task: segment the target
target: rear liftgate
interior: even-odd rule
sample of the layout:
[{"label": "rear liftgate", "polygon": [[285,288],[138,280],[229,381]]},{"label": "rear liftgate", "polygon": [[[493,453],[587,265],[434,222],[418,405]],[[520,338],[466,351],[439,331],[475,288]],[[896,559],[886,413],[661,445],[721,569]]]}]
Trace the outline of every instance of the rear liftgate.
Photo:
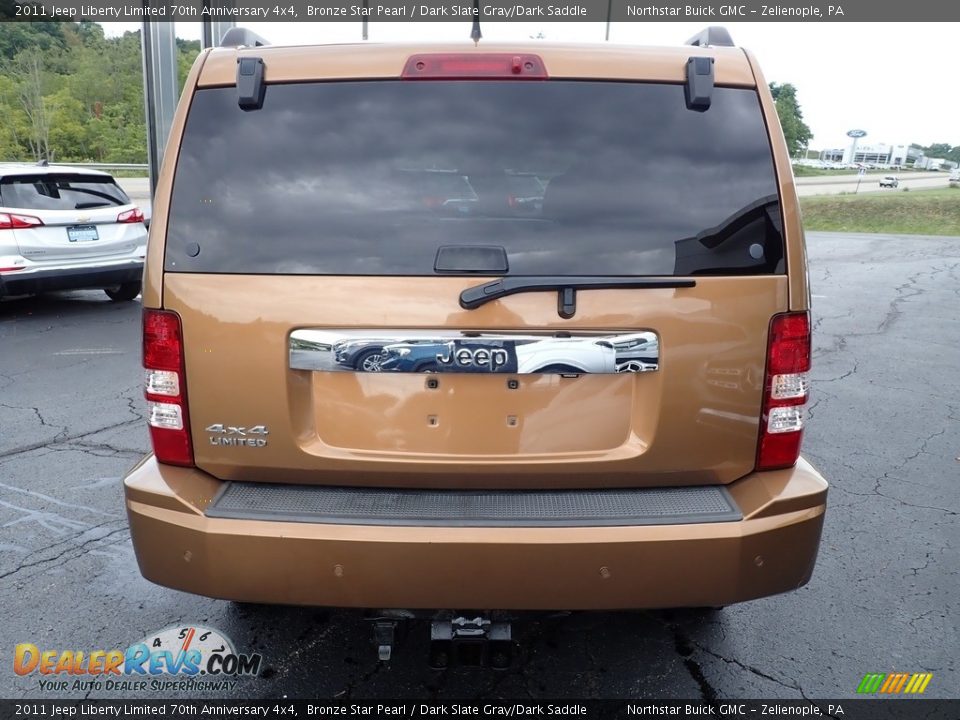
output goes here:
[{"label": "rear liftgate", "polygon": [[[588,525],[661,524],[679,521],[724,522],[740,520],[740,514],[724,487],[601,489],[588,493],[565,490],[535,491],[418,490],[289,486],[252,483],[227,483],[206,513],[212,517],[236,517],[301,522],[402,525],[447,525],[455,517],[459,525],[478,527],[546,527]],[[289,336],[289,364],[292,369],[327,372],[553,374],[570,375],[656,372],[660,367],[659,338],[653,331],[571,334],[452,331],[298,329]],[[453,665],[483,665],[498,669],[509,668],[514,651],[510,619],[473,612],[449,612],[431,617],[429,665],[436,670]],[[371,619],[373,639],[380,662],[389,662],[405,621],[419,616],[412,612],[383,610]]]}]

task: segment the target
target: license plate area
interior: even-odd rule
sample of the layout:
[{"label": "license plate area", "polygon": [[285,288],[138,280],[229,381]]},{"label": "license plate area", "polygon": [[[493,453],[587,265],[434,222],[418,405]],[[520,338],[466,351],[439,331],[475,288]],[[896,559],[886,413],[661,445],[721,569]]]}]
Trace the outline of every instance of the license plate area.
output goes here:
[{"label": "license plate area", "polygon": [[418,331],[414,330],[298,329],[291,333],[289,339],[289,365],[291,369],[325,372],[382,373],[546,374],[569,375],[640,373],[655,371],[659,369],[659,338],[652,330],[568,333],[561,335],[545,332],[540,333],[449,330]]},{"label": "license plate area", "polygon": [[72,243],[81,242],[91,242],[99,240],[98,228],[94,225],[76,225],[67,227],[67,231],[68,241]]}]

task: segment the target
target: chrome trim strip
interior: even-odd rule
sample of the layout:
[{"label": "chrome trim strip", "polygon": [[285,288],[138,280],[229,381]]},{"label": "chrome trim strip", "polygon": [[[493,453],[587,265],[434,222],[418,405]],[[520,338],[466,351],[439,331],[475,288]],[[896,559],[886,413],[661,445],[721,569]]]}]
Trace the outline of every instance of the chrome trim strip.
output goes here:
[{"label": "chrome trim strip", "polygon": [[656,371],[659,366],[659,341],[656,333],[649,331],[609,333],[585,333],[543,334],[433,330],[378,330],[300,329],[292,332],[289,339],[289,364],[291,369],[328,372],[348,372],[550,374],[601,374],[634,373]]}]

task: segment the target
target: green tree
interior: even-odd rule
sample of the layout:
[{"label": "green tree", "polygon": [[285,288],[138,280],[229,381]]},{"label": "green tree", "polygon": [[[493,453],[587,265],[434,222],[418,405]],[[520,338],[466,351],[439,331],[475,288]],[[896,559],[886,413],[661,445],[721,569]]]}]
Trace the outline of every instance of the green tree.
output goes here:
[{"label": "green tree", "polygon": [[790,83],[779,84],[770,82],[770,89],[774,99],[778,116],[781,124],[790,156],[797,157],[805,152],[812,136],[810,129],[804,122],[802,112],[796,94],[796,88]]},{"label": "green tree", "polygon": [[948,143],[935,143],[928,146],[924,146],[917,144],[912,145],[923,151],[924,155],[928,157],[946,159],[951,161],[960,163],[960,145],[956,146],[952,146]]},{"label": "green tree", "polygon": [[[40,22],[31,20],[30,22],[0,22],[0,59],[11,59],[18,53],[25,49],[34,48],[44,52],[53,52],[62,51],[65,46],[65,41],[62,23],[54,22]],[[12,10],[13,3],[8,0],[0,0],[0,18]],[[6,4],[12,8],[6,12],[1,8]]]},{"label": "green tree", "polygon": [[49,105],[46,94],[50,84],[48,80],[44,57],[40,50],[31,47],[18,53],[12,62],[12,76],[17,88],[19,104],[29,123],[26,139],[31,154],[35,160],[52,159],[50,143],[50,128],[51,122]]},{"label": "green tree", "polygon": [[[53,160],[146,163],[146,140],[140,32],[127,32],[117,37],[106,37],[100,23],[86,22],[0,23],[0,141],[0,161],[48,159]],[[181,86],[200,49],[199,42],[177,39],[177,69]],[[0,18],[11,1],[0,0]]]}]

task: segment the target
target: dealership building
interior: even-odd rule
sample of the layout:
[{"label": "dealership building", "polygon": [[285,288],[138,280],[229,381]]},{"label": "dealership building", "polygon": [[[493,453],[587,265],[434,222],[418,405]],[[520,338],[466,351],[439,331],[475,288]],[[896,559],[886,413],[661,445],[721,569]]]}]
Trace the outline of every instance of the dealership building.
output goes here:
[{"label": "dealership building", "polygon": [[921,149],[905,144],[890,144],[878,143],[874,144],[864,143],[854,141],[848,147],[823,150],[820,155],[820,159],[826,162],[849,164],[861,163],[888,166],[898,166],[907,167],[923,161],[924,155]]}]

